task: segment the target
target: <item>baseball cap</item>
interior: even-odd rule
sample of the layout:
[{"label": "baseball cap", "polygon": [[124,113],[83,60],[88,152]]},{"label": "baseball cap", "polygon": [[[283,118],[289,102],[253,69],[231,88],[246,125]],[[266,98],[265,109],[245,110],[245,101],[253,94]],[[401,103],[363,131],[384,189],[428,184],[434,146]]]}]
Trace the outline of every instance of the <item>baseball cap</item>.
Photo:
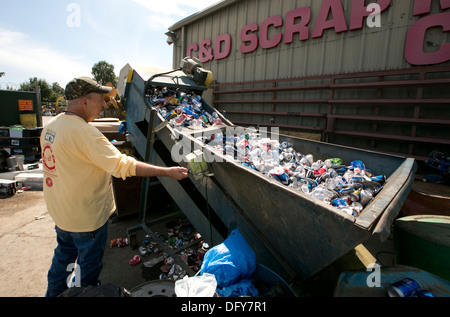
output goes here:
[{"label": "baseball cap", "polygon": [[91,93],[99,93],[106,94],[112,91],[112,87],[103,86],[101,85],[93,79],[88,77],[79,77],[75,78],[68,83],[65,88],[65,96],[64,94],[66,100],[73,100],[82,97]]}]

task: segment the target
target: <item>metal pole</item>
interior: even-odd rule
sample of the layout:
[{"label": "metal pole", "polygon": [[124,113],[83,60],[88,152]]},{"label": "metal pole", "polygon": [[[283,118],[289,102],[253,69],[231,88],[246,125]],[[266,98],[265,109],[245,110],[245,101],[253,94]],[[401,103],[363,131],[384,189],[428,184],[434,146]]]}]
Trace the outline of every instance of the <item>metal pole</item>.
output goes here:
[{"label": "metal pole", "polygon": [[[151,159],[153,151],[153,147],[155,140],[155,134],[154,129],[156,121],[157,115],[157,110],[153,108],[150,108],[149,122],[147,132],[147,140],[145,158],[145,163],[151,163]],[[142,183],[140,202],[139,222],[144,222],[145,220],[147,204],[148,193],[149,183],[149,177],[144,177]]]}]

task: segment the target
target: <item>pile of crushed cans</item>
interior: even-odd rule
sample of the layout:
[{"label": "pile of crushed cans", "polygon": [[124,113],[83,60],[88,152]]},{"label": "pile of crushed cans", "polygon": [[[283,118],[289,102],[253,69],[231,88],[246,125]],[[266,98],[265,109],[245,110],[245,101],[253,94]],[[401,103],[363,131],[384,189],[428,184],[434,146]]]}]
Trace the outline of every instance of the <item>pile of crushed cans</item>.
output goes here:
[{"label": "pile of crushed cans", "polygon": [[[150,235],[146,235],[143,240],[141,245],[138,249],[139,254],[134,255],[129,261],[130,265],[135,266],[142,262],[145,267],[149,268],[162,263],[160,279],[178,280],[182,278],[186,275],[186,271],[179,265],[175,259],[165,252],[161,245],[163,243],[171,249],[176,249],[190,243],[198,248],[188,247],[181,251],[176,253],[180,260],[184,262],[194,273],[199,271],[205,254],[209,247],[207,243],[203,241],[201,235],[193,231],[193,227],[188,223],[187,219],[180,219],[175,226],[169,228],[167,234],[162,234],[155,232],[155,236],[160,240],[156,242]],[[127,238],[118,238],[110,241],[110,247],[124,247],[129,245]],[[144,260],[148,257],[147,261]]]},{"label": "pile of crushed cans", "polygon": [[204,141],[216,151],[222,152],[225,156],[231,156],[245,166],[267,175],[285,185],[301,191],[355,217],[359,216],[364,208],[379,192],[383,187],[387,177],[380,175],[375,176],[361,160],[354,160],[347,165],[339,158],[329,158],[322,160],[314,158],[312,154],[303,154],[295,149],[292,144],[266,138],[255,132],[231,137],[220,134],[213,135]]},{"label": "pile of crushed cans", "polygon": [[210,114],[202,108],[201,97],[192,92],[187,92],[180,90],[171,90],[165,87],[163,88],[156,88],[146,94],[147,97],[152,106],[156,108],[164,119],[171,118],[169,124],[173,127],[181,127],[204,128],[212,126],[218,126],[222,125],[222,121],[216,112]]},{"label": "pile of crushed cans", "polygon": [[[330,158],[320,159],[314,158],[312,154],[304,154],[293,148],[293,145],[287,142],[279,142],[263,136],[257,132],[231,136],[225,135],[221,132],[203,136],[203,141],[214,150],[232,157],[246,166],[267,175],[285,185],[301,191],[350,215],[357,217],[382,188],[386,180],[385,175],[374,175],[362,161],[354,160],[347,165],[339,158]],[[169,121],[172,127],[183,127],[204,128],[214,126],[219,128],[223,123],[216,112],[210,114],[202,108],[201,97],[193,93],[180,90],[173,90],[166,88],[155,88],[147,92],[147,97],[150,102],[164,118],[173,118]]]}]

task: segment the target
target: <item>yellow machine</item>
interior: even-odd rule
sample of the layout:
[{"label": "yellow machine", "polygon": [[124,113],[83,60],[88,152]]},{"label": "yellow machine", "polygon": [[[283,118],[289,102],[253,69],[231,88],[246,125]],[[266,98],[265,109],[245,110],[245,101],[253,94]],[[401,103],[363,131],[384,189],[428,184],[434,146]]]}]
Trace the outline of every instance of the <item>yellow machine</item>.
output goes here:
[{"label": "yellow machine", "polygon": [[118,118],[121,120],[126,120],[126,111],[123,109],[122,104],[120,99],[115,98],[119,95],[116,88],[113,87],[112,83],[108,82],[105,86],[112,87],[112,88],[111,92],[103,96],[106,103],[105,112],[105,117],[111,117]]},{"label": "yellow machine", "polygon": [[65,98],[63,97],[58,97],[55,103],[55,113],[56,115],[60,113],[65,111],[67,107],[65,106],[59,106],[59,102]]},{"label": "yellow machine", "polygon": [[194,58],[189,57],[185,57],[185,58],[181,60],[180,67],[184,73],[192,78],[197,84],[209,87],[209,86],[213,80],[213,75],[211,71],[203,69],[200,64],[200,61]]}]

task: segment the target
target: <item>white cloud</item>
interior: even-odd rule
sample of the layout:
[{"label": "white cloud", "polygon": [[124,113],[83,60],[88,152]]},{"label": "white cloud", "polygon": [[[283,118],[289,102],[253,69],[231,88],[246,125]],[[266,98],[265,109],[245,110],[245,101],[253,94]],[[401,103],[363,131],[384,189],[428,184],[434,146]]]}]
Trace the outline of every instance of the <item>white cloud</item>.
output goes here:
[{"label": "white cloud", "polygon": [[166,17],[158,15],[151,15],[146,18],[146,24],[150,29],[155,30],[161,30],[166,31],[168,27],[177,22],[176,21],[176,20],[169,17]]},{"label": "white cloud", "polygon": [[137,3],[154,13],[158,13],[167,16],[173,15],[178,16],[183,16],[187,14],[187,12],[183,10],[179,7],[184,1],[176,0],[153,1],[143,0],[131,0]]},{"label": "white cloud", "polygon": [[[67,56],[51,48],[39,43],[33,43],[29,36],[23,33],[0,29],[0,69],[6,73],[5,80],[13,81],[17,84],[28,80],[29,77],[36,77],[46,79],[49,83],[58,82],[62,87],[76,74],[81,74],[90,75],[90,69],[80,61],[84,56]],[[22,76],[29,76],[24,78],[18,78],[16,73]]]},{"label": "white cloud", "polygon": [[15,32],[6,30],[1,30],[0,28],[0,47],[13,44],[14,42],[18,40],[22,40],[26,38],[27,37],[26,35],[19,32]]},{"label": "white cloud", "polygon": [[163,17],[171,16],[173,17],[184,18],[196,12],[204,9],[208,7],[222,1],[220,0],[198,0],[194,1],[176,0],[150,1],[146,0],[131,0],[137,3],[151,11],[151,12],[159,14]]}]

